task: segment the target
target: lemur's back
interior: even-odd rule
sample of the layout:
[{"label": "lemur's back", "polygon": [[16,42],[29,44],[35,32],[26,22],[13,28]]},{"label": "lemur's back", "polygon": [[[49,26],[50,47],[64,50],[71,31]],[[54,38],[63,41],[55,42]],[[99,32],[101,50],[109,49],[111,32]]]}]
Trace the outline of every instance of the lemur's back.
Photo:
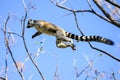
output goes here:
[{"label": "lemur's back", "polygon": [[[37,30],[45,34],[55,36],[56,32],[59,31],[63,33],[64,34],[65,34],[63,29],[54,25],[54,24],[41,20],[40,20],[37,22],[41,25],[39,26],[35,26],[36,30]],[[40,28],[40,26],[41,26],[41,27]]]}]

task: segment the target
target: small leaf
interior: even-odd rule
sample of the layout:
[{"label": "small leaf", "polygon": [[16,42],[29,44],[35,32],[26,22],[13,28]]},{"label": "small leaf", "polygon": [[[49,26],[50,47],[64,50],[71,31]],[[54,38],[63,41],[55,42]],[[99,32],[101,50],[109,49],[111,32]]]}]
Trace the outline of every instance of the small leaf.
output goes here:
[{"label": "small leaf", "polygon": [[99,56],[103,56],[103,54],[99,54]]}]

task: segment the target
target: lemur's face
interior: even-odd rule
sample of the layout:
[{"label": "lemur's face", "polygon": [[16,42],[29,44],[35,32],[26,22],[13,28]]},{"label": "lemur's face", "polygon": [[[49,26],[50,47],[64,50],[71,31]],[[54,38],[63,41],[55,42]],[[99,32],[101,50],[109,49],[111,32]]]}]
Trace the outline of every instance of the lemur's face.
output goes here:
[{"label": "lemur's face", "polygon": [[29,19],[28,21],[27,28],[32,28],[34,26],[35,22],[35,20]]}]

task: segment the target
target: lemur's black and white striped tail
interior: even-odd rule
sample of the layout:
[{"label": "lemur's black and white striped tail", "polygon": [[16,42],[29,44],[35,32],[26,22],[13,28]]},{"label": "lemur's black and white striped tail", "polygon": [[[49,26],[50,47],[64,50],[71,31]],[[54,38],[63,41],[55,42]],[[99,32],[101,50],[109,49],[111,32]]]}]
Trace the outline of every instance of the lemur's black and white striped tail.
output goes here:
[{"label": "lemur's black and white striped tail", "polygon": [[104,38],[100,36],[80,36],[67,32],[66,31],[66,36],[73,39],[80,41],[87,41],[85,42],[90,41],[92,41],[104,43],[110,45],[114,45],[114,42],[112,40],[105,38]]}]

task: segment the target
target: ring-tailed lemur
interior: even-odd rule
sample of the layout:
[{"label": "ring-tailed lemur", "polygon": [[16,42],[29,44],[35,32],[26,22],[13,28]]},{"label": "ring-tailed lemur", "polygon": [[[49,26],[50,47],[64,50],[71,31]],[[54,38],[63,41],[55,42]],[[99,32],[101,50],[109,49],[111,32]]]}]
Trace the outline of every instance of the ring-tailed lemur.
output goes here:
[{"label": "ring-tailed lemur", "polygon": [[114,43],[114,42],[106,38],[105,38],[98,36],[79,36],[66,31],[63,29],[51,23],[41,20],[35,20],[29,19],[28,21],[27,28],[35,27],[34,28],[38,31],[31,37],[33,38],[37,36],[38,36],[43,33],[49,35],[57,37],[56,38],[56,46],[60,48],[63,48],[70,47],[74,50],[75,50],[75,46],[72,39],[74,39],[78,41],[87,41],[85,42],[92,41],[101,42],[109,45],[113,45]]}]

